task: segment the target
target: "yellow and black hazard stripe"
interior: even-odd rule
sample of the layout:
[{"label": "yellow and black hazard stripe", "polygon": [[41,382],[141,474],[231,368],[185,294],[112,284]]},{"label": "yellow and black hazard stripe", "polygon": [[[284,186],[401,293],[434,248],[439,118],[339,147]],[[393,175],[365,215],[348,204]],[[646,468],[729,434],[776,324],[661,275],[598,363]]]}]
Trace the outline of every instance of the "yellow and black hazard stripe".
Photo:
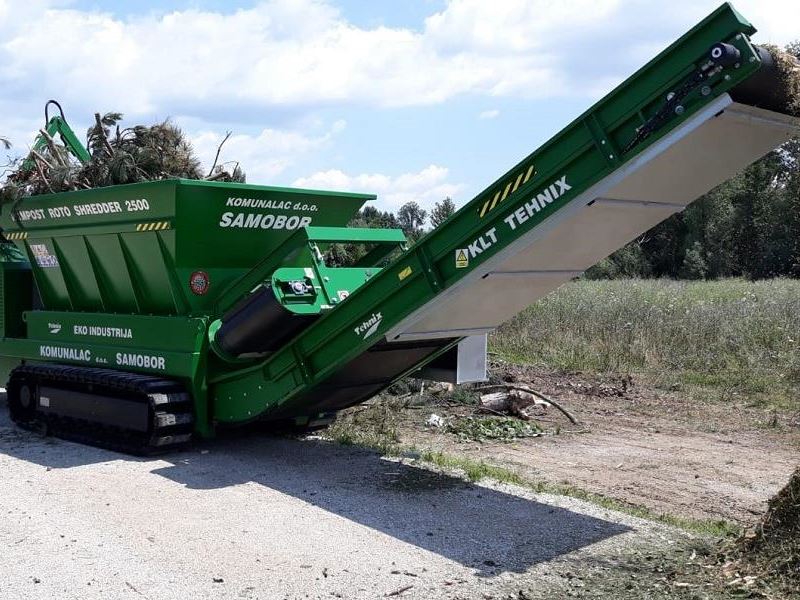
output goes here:
[{"label": "yellow and black hazard stripe", "polygon": [[5,237],[9,240],[24,240],[28,238],[28,232],[11,232],[9,233],[4,233]]},{"label": "yellow and black hazard stripe", "polygon": [[168,221],[160,222],[142,223],[137,225],[136,231],[160,231],[169,229],[172,227]]},{"label": "yellow and black hazard stripe", "polygon": [[509,179],[505,186],[501,185],[494,195],[486,200],[481,207],[479,214],[480,218],[482,218],[519,189],[523,185],[529,181],[536,173],[535,165],[530,165],[519,172],[516,176]]}]

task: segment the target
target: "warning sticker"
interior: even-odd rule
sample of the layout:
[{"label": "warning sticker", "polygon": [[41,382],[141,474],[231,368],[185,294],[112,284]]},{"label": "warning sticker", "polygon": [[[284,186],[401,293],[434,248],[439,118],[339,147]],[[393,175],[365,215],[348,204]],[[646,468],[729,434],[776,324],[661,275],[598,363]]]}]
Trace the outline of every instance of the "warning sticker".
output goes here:
[{"label": "warning sticker", "polygon": [[466,268],[469,266],[469,255],[467,249],[456,249],[455,252],[455,265],[457,269]]},{"label": "warning sticker", "polygon": [[398,273],[398,277],[400,281],[404,280],[412,274],[413,272],[412,267],[408,266]]}]

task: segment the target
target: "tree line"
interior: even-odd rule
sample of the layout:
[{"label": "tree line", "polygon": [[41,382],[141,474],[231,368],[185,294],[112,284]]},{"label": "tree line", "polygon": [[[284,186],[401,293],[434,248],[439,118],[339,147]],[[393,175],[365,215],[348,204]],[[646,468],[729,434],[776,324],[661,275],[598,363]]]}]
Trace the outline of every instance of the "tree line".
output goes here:
[{"label": "tree line", "polygon": [[800,277],[800,141],[794,140],[751,166],[728,182],[723,184],[688,207],[685,211],[674,215],[599,263],[586,274],[593,278],[644,277],[663,277],[693,279],[708,279],[724,277],[742,277],[757,279],[783,276]]}]

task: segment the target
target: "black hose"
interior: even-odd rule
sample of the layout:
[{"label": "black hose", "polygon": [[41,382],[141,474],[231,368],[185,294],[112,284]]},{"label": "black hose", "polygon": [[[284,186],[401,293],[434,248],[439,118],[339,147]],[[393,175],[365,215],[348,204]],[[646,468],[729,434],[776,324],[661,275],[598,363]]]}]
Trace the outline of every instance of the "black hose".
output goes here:
[{"label": "black hose", "polygon": [[63,109],[60,104],[60,103],[55,100],[51,99],[46,103],[45,108],[45,121],[46,125],[50,121],[49,114],[49,107],[51,104],[55,105],[58,109],[62,120],[66,121]]}]

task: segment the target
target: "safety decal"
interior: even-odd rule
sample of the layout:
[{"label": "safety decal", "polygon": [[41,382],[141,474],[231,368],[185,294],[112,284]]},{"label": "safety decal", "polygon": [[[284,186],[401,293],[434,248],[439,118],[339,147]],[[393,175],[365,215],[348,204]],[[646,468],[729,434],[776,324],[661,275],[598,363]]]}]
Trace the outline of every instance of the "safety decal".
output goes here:
[{"label": "safety decal", "polygon": [[530,165],[527,169],[524,169],[517,174],[515,178],[508,180],[505,186],[501,185],[494,195],[488,198],[483,204],[479,212],[480,218],[483,218],[499,204],[506,200],[510,195],[515,193],[521,186],[525,184],[537,173],[534,165]]},{"label": "safety decal", "polygon": [[166,230],[170,228],[170,222],[155,222],[153,223],[141,223],[136,226],[136,231],[155,231]]},{"label": "safety decal", "polygon": [[455,265],[457,269],[467,268],[469,265],[469,257],[468,250],[463,248],[455,250]]}]

